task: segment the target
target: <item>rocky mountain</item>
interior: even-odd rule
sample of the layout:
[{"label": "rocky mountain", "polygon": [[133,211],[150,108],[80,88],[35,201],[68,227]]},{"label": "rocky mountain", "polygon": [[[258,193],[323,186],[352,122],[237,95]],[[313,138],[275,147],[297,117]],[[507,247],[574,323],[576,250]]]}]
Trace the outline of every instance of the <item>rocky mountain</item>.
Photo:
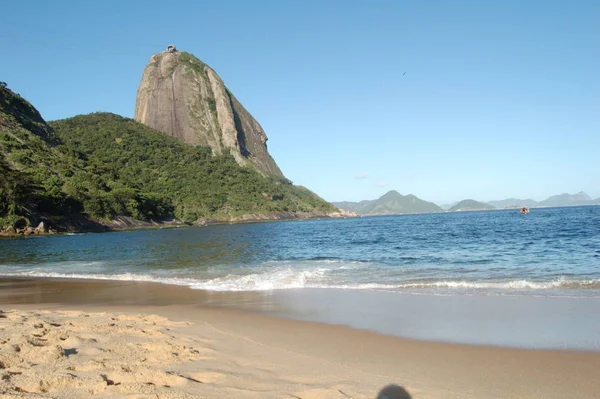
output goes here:
[{"label": "rocky mountain", "polygon": [[88,231],[127,227],[142,227],[158,223],[194,223],[227,222],[351,216],[340,213],[334,206],[303,187],[295,186],[282,176],[261,173],[255,169],[240,166],[231,154],[214,155],[211,148],[186,144],[131,119],[108,113],[97,113],[46,123],[32,105],[0,83],[0,234],[47,232],[51,228],[58,230]]},{"label": "rocky mountain", "polygon": [[284,176],[267,150],[267,136],[260,125],[234,96],[214,70],[194,56],[186,52],[179,52],[170,45],[167,51],[153,55],[144,70],[137,94],[134,119],[154,129],[165,133],[190,145],[210,147],[216,156],[229,152],[240,166],[252,166],[266,175]]},{"label": "rocky mountain", "polygon": [[333,204],[339,208],[356,212],[363,215],[407,214],[416,213],[431,213],[444,211],[439,206],[433,203],[425,201],[411,194],[404,196],[394,190],[391,190],[378,199],[370,201],[366,200],[359,202],[334,202]]},{"label": "rocky mountain", "polygon": [[452,207],[448,210],[449,212],[464,211],[487,210],[492,210],[496,208],[486,203],[480,202],[471,199],[467,199],[461,201],[457,204]]}]

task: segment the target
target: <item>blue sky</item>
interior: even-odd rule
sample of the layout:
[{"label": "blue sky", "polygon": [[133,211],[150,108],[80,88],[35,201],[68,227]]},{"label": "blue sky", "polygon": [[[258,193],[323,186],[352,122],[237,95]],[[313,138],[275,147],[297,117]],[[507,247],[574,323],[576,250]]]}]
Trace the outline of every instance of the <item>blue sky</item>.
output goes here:
[{"label": "blue sky", "polygon": [[373,199],[392,189],[442,204],[466,198],[489,200],[517,197],[540,200],[557,193],[585,191],[596,199],[600,192],[600,1],[348,1],[119,1],[22,1],[3,4],[0,20],[0,79],[35,105],[48,121],[96,111],[107,111],[133,117],[137,86],[149,57],[171,43],[196,55],[216,70],[234,94],[259,121],[269,137],[269,150],[287,177],[331,201]]}]

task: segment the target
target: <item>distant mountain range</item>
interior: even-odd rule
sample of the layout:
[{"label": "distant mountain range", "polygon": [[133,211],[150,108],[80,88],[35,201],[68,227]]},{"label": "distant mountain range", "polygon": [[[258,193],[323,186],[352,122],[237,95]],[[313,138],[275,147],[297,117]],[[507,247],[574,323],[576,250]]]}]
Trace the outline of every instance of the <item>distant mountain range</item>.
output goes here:
[{"label": "distant mountain range", "polygon": [[566,206],[589,205],[600,205],[600,198],[593,199],[583,191],[576,194],[570,194],[566,193],[552,196],[540,202],[530,199],[517,199],[513,198],[496,201],[490,201],[487,203],[499,209],[508,208],[514,208],[527,207],[531,208],[538,207],[559,207]]},{"label": "distant mountain range", "polygon": [[538,206],[538,202],[534,200],[530,199],[522,199],[510,198],[504,200],[490,201],[487,203],[499,209],[512,208],[533,207]]},{"label": "distant mountain range", "polygon": [[514,198],[485,202],[481,202],[470,199],[440,206],[423,200],[411,194],[404,196],[393,189],[374,201],[365,200],[358,202],[332,202],[336,207],[347,210],[356,212],[363,215],[407,214],[416,213],[424,213],[485,210],[519,208],[524,207],[532,208],[539,207],[553,207],[587,205],[600,205],[600,198],[593,199],[583,191],[576,194],[563,194],[552,196],[543,201],[538,202],[532,199],[518,199]]},{"label": "distant mountain range", "polygon": [[424,213],[443,212],[444,210],[436,204],[422,200],[411,194],[404,196],[394,190],[388,192],[378,199],[370,201],[366,200],[358,202],[333,202],[334,205],[339,208],[356,212],[362,215],[375,215],[398,214]]}]

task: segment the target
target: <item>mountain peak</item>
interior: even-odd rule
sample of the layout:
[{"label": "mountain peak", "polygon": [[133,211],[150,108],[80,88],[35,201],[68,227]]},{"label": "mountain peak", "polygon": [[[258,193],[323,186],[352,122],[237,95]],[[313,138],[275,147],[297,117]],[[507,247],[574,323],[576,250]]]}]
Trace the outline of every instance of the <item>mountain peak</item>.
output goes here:
[{"label": "mountain peak", "polygon": [[19,95],[8,88],[5,82],[0,82],[0,112],[3,116],[0,122],[0,127],[7,129],[13,127],[21,127],[30,131],[44,140],[50,143],[54,138],[54,133],[48,126],[36,108],[30,103]]},{"label": "mountain peak", "polygon": [[588,194],[583,191],[579,191],[575,196],[579,198],[577,199],[584,200],[592,200],[592,199]]},{"label": "mountain peak", "polygon": [[144,70],[137,94],[134,119],[154,129],[192,145],[210,147],[214,154],[230,153],[240,166],[252,166],[266,174],[284,176],[268,152],[266,144],[268,138],[260,125],[232,94],[215,71],[192,54],[178,50],[171,44],[165,51],[153,55]]},{"label": "mountain peak", "polygon": [[390,190],[381,197],[379,198],[397,197],[402,197],[402,196],[398,191],[394,190]]},{"label": "mountain peak", "polygon": [[391,190],[377,199],[372,201],[350,202],[338,202],[333,204],[341,208],[357,212],[363,215],[403,214],[418,213],[425,213],[442,212],[443,210],[435,204],[420,199],[412,194],[405,196],[401,195],[397,190]]}]

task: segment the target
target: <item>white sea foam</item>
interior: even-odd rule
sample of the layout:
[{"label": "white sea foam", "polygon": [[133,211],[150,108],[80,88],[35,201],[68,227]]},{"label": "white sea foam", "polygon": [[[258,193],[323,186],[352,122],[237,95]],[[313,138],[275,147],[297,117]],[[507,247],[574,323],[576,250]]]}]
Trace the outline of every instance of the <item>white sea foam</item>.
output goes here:
[{"label": "white sea foam", "polygon": [[406,275],[390,275],[386,267],[371,263],[321,259],[306,261],[271,261],[256,265],[212,267],[204,270],[186,269],[173,272],[162,270],[135,272],[114,272],[115,269],[102,262],[63,262],[38,265],[32,269],[31,265],[0,265],[0,275],[32,277],[152,282],[188,286],[194,289],[217,291],[262,291],[311,288],[386,291],[403,292],[430,292],[481,293],[486,291],[507,292],[540,292],[562,290],[600,290],[600,279],[571,279],[562,277],[544,281],[520,279],[505,280],[423,279],[406,279]]},{"label": "white sea foam", "polygon": [[282,289],[293,289],[322,286],[323,277],[327,273],[327,269],[320,268],[311,270],[303,270],[297,271],[290,268],[283,268],[281,269],[275,269],[262,273],[258,273],[246,275],[230,275],[205,281],[200,281],[192,285],[191,288],[218,291],[260,291]]},{"label": "white sea foam", "polygon": [[106,280],[151,282],[187,286],[191,288],[214,291],[262,291],[311,288],[360,290],[393,291],[399,292],[442,289],[446,291],[466,292],[479,291],[537,291],[564,289],[600,289],[600,279],[569,279],[563,278],[547,281],[514,280],[506,281],[471,281],[457,280],[418,282],[401,282],[384,284],[367,282],[341,282],[329,274],[333,269],[323,268],[315,268],[308,270],[297,270],[291,267],[280,267],[278,268],[269,268],[260,272],[243,275],[231,274],[214,278],[186,277],[169,277],[146,274],[126,273],[115,274],[26,271],[1,273],[6,276]]},{"label": "white sea foam", "polygon": [[561,288],[571,288],[575,289],[590,288],[600,288],[600,279],[573,279],[559,278],[554,280],[546,281],[514,280],[506,281],[454,281],[412,282],[398,285],[397,288],[438,288],[461,289],[479,289],[534,290],[539,290]]}]

